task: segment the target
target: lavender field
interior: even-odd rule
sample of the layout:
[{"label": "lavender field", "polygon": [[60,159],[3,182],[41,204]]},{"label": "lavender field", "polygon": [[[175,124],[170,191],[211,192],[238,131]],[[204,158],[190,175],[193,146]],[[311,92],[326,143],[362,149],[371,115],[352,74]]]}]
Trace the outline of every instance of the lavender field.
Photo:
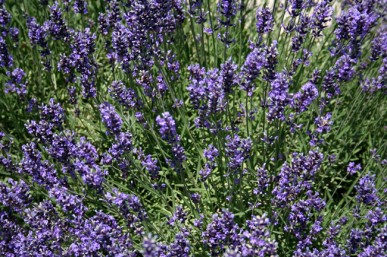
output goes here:
[{"label": "lavender field", "polygon": [[386,155],[387,109],[387,0],[254,0],[0,0],[0,257],[104,256],[125,257],[175,257],[198,256],[255,257],[293,256],[300,257],[387,257],[387,159]]}]

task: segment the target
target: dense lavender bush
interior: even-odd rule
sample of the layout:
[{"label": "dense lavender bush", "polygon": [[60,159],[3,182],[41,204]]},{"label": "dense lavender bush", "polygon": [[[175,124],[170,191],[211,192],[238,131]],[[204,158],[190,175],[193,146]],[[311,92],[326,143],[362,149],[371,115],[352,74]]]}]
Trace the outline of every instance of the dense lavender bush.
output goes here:
[{"label": "dense lavender bush", "polygon": [[197,256],[298,256],[344,256],[387,257],[386,87],[387,79],[387,14],[385,1],[316,1],[286,0],[262,2],[250,0],[108,0],[40,0],[18,1],[2,0],[0,8],[0,256],[147,256],[174,257]]}]

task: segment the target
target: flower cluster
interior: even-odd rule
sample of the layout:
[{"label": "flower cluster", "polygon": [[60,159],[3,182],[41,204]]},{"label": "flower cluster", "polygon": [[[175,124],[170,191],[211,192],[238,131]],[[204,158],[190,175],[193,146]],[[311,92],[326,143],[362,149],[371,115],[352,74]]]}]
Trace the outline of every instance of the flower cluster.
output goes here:
[{"label": "flower cluster", "polygon": [[225,247],[235,245],[239,243],[239,226],[235,223],[234,218],[234,214],[233,214],[227,210],[223,210],[221,214],[214,214],[212,217],[212,221],[208,225],[206,229],[202,234],[203,242],[205,244],[210,248],[213,255],[219,254]]},{"label": "flower cluster", "polygon": [[345,256],[387,256],[386,163],[384,99],[387,87],[387,10],[383,1],[291,0],[251,5],[251,1],[155,0],[54,0],[0,1],[0,206],[0,256],[93,256],[164,257],[213,256],[242,257],[287,256],[306,257]]},{"label": "flower cluster", "polygon": [[221,70],[216,69],[210,70],[206,72],[204,68],[202,68],[198,65],[191,65],[187,68],[190,73],[190,83],[187,89],[190,95],[190,100],[194,108],[198,110],[198,118],[194,121],[197,127],[215,128],[219,125],[212,120],[211,117],[217,114],[225,111],[228,103],[227,98],[239,81],[239,75],[237,72],[237,65],[230,59],[221,64]]},{"label": "flower cluster", "polygon": [[113,81],[109,88],[109,91],[113,99],[114,99],[121,105],[126,107],[127,108],[136,108],[140,107],[141,103],[136,94],[134,90],[130,88],[126,88],[122,81]]},{"label": "flower cluster", "polygon": [[183,147],[180,142],[180,137],[177,133],[175,123],[175,121],[169,112],[166,112],[161,115],[157,116],[156,121],[159,127],[159,131],[161,135],[162,139],[166,140],[171,145],[172,151],[172,160],[167,160],[171,165],[173,167],[178,171],[182,168],[182,163],[186,160],[185,151]]},{"label": "flower cluster", "polygon": [[210,145],[205,149],[203,154],[207,161],[204,166],[200,171],[199,173],[202,181],[206,181],[207,179],[215,168],[216,166],[215,158],[218,157],[219,153],[218,149],[213,146],[214,145]]},{"label": "flower cluster", "polygon": [[257,22],[256,23],[257,32],[260,34],[268,33],[269,32],[273,30],[274,21],[271,11],[267,8],[258,8],[256,12],[256,18]]},{"label": "flower cluster", "polygon": [[238,135],[232,136],[234,137],[228,136],[226,138],[226,149],[225,151],[227,155],[230,159],[228,165],[228,166],[233,172],[241,168],[244,161],[249,157],[250,151],[252,147],[252,143],[251,139],[247,138],[248,139],[241,139]]},{"label": "flower cluster", "polygon": [[23,97],[26,95],[27,91],[26,85],[23,81],[25,76],[25,72],[21,69],[17,68],[11,72],[7,70],[7,76],[9,77],[9,81],[5,84],[5,93],[14,92],[21,97]]},{"label": "flower cluster", "polygon": [[301,155],[297,153],[293,153],[291,164],[286,163],[282,166],[281,171],[279,175],[278,185],[273,189],[273,193],[274,197],[273,201],[279,204],[280,206],[287,205],[296,199],[297,199],[298,195],[312,188],[313,180],[321,164],[323,159],[323,155],[317,151],[311,151],[307,156]]},{"label": "flower cluster", "polygon": [[120,132],[122,127],[122,122],[123,124],[121,117],[116,112],[114,106],[107,102],[106,102],[104,103],[103,103],[99,106],[103,123],[105,124],[108,129],[106,132],[114,135],[119,133]]},{"label": "flower cluster", "polygon": [[318,93],[317,89],[315,85],[309,82],[307,83],[301,87],[301,91],[295,94],[292,98],[290,105],[297,113],[304,112],[306,111],[313,101],[317,98],[318,94]]},{"label": "flower cluster", "polygon": [[272,121],[276,119],[285,120],[285,115],[284,110],[286,106],[290,103],[290,97],[288,92],[289,84],[286,74],[282,73],[277,73],[273,82],[272,81],[271,90],[268,95],[269,99],[269,111],[267,115],[267,120]]}]

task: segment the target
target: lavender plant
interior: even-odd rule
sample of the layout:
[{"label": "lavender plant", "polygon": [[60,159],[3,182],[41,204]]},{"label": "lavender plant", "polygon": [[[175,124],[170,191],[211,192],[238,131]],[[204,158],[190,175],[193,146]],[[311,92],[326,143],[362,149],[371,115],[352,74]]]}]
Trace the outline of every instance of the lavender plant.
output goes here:
[{"label": "lavender plant", "polygon": [[387,256],[387,191],[386,152],[387,12],[384,1],[324,1],[280,0],[259,2],[254,0],[108,0],[38,0],[20,1],[2,0],[0,7],[0,256],[158,256],[162,257],[209,256],[349,256]]}]

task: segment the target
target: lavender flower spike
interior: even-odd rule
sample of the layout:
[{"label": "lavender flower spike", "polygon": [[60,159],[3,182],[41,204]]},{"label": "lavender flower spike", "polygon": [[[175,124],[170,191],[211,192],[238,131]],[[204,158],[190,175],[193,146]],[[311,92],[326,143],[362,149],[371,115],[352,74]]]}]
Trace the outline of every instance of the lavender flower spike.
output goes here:
[{"label": "lavender flower spike", "polygon": [[116,134],[117,134],[121,131],[122,123],[123,123],[121,118],[116,112],[114,106],[107,102],[103,102],[99,107],[103,123],[106,125],[107,129],[107,133]]}]

